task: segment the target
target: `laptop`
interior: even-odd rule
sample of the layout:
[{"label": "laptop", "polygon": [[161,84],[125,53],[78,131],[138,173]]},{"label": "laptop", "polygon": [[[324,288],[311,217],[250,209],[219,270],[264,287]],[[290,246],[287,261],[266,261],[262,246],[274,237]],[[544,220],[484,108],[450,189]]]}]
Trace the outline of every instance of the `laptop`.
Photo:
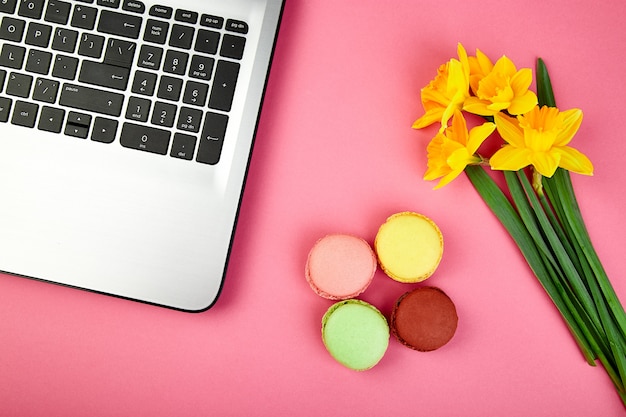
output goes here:
[{"label": "laptop", "polygon": [[283,0],[0,0],[0,271],[21,276],[189,312],[204,311],[215,304],[223,284],[265,86],[283,7]]}]

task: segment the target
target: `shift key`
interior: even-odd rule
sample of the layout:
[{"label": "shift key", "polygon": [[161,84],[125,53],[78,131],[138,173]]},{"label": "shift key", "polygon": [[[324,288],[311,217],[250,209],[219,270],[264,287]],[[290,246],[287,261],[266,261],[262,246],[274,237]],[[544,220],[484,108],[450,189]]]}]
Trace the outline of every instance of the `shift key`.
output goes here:
[{"label": "shift key", "polygon": [[120,116],[122,108],[124,96],[120,94],[83,86],[76,85],[65,83],[62,90],[59,103],[62,105],[82,110],[94,112],[111,116]]}]

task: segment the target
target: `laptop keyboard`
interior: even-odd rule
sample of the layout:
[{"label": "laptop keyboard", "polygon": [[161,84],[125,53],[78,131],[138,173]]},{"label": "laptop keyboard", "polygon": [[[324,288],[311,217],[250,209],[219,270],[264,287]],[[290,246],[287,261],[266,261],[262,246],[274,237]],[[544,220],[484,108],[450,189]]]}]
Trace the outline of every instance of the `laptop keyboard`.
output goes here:
[{"label": "laptop keyboard", "polygon": [[111,144],[118,143],[127,148],[208,164],[218,163],[228,123],[248,30],[248,23],[225,16],[212,15],[157,5],[148,8],[139,0],[91,0],[71,1],[49,0],[0,0],[0,122],[76,138]]}]

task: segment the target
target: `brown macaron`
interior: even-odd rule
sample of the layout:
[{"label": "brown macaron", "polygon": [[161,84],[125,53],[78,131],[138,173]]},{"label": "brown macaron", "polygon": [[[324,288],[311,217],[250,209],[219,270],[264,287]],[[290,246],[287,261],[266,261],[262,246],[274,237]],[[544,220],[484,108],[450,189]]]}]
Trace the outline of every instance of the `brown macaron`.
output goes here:
[{"label": "brown macaron", "polygon": [[391,314],[390,325],[391,331],[399,342],[412,349],[425,352],[438,349],[450,341],[455,333],[457,326],[458,318],[455,306],[451,299],[440,289],[433,287],[420,287],[404,294],[398,299]]}]

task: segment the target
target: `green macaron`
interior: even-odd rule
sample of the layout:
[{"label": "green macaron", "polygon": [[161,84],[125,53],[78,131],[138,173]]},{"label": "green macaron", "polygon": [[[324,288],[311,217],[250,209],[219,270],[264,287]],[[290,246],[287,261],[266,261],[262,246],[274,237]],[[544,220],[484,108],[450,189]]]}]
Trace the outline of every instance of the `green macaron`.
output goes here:
[{"label": "green macaron", "polygon": [[388,347],[390,335],[389,327],[386,318],[373,306],[363,301],[355,299],[350,299],[335,303],[327,310],[322,320],[322,340],[327,350],[334,359],[346,367],[355,370],[360,371],[369,369],[376,365],[383,357]]}]

